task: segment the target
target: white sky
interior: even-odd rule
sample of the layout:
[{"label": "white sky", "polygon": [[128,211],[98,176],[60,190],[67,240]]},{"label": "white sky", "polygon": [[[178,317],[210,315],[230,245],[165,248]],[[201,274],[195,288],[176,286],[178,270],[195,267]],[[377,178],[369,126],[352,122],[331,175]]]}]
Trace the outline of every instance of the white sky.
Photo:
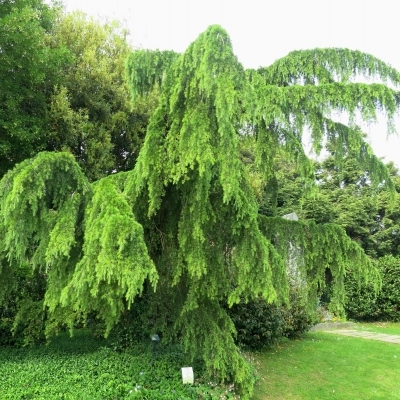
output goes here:
[{"label": "white sky", "polygon": [[[192,41],[211,24],[219,24],[227,31],[231,38],[235,54],[246,68],[255,68],[268,65],[293,50],[308,49],[319,47],[342,47],[359,50],[373,55],[390,64],[400,71],[400,24],[397,19],[400,14],[400,0],[394,0],[257,0],[138,0],[63,0],[68,12],[78,9],[96,17],[106,17],[119,20],[129,29],[133,46],[142,48],[172,50],[183,52]],[[366,129],[374,152],[380,157],[385,157],[385,161],[394,161],[400,168],[400,138],[396,136],[386,137],[386,124],[383,118],[381,122]],[[400,118],[397,118],[396,126],[400,136]]]}]

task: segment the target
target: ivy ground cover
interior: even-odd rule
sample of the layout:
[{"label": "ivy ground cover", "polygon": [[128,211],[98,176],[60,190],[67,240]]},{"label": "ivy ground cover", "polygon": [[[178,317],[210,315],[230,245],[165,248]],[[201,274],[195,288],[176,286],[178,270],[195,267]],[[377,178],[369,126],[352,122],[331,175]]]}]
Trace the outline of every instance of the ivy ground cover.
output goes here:
[{"label": "ivy ground cover", "polygon": [[16,348],[0,347],[0,400],[28,399],[43,400],[84,400],[149,399],[153,400],[162,399],[170,400],[187,399],[210,399],[216,397],[223,399],[232,399],[237,398],[233,392],[233,387],[218,387],[210,381],[204,382],[200,377],[203,368],[201,364],[192,363],[195,375],[195,385],[182,385],[181,367],[187,366],[184,354],[177,348],[165,347],[153,348],[151,343],[143,343],[134,347],[128,351],[114,351],[111,340],[97,339],[84,332],[78,332],[72,340],[65,334],[55,338],[49,345],[43,345],[31,348]]}]

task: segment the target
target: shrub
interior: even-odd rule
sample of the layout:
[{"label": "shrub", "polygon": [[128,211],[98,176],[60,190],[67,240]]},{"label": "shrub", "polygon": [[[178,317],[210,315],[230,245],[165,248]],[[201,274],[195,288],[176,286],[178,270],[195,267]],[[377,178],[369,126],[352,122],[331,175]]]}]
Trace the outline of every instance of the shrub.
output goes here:
[{"label": "shrub", "polygon": [[345,303],[345,311],[348,318],[356,320],[367,321],[377,320],[379,318],[376,314],[376,304],[377,294],[373,289],[372,284],[364,284],[360,285],[352,275],[353,274],[348,274],[345,280],[345,290],[346,294]]},{"label": "shrub", "polygon": [[289,294],[290,306],[283,308],[284,322],[284,329],[283,336],[293,339],[300,337],[303,333],[308,331],[313,324],[315,319],[313,311],[308,307],[307,300],[305,293],[300,287],[292,287]]},{"label": "shrub", "polygon": [[110,337],[115,350],[123,350],[131,348],[131,347],[149,336],[149,328],[147,323],[149,312],[149,303],[147,297],[139,297],[132,306],[130,310],[126,310],[121,316],[120,320],[116,326],[112,329]]},{"label": "shrub", "polygon": [[312,315],[307,307],[306,298],[303,291],[299,288],[292,287],[290,290],[290,306],[286,305],[268,304],[264,299],[260,297],[247,303],[241,303],[233,306],[228,312],[234,323],[237,331],[237,344],[246,349],[253,350],[258,350],[272,345],[284,337],[293,338],[297,338],[303,333],[309,330],[313,323]]},{"label": "shrub", "polygon": [[400,319],[400,258],[389,255],[381,258],[377,261],[379,270],[382,278],[382,288],[380,292],[375,294],[371,285],[361,285],[360,287],[351,275],[346,278],[346,300],[345,307],[348,317],[353,319],[360,320],[376,321],[377,320],[398,322]]},{"label": "shrub", "polygon": [[37,270],[32,272],[26,265],[17,270],[13,277],[14,281],[14,288],[8,293],[0,307],[0,345],[10,345],[19,346],[33,344],[40,342],[44,340],[44,329],[45,313],[43,307],[43,300],[46,284],[46,275]]},{"label": "shrub", "polygon": [[15,340],[12,335],[11,331],[12,327],[12,319],[6,316],[7,312],[6,308],[4,306],[0,311],[0,346],[6,346],[13,345],[15,344]]},{"label": "shrub", "polygon": [[262,348],[273,344],[282,337],[284,330],[284,324],[285,324],[283,308],[275,304],[269,304],[262,298],[260,297],[247,303],[243,303],[237,304],[228,310],[230,316],[235,325],[237,332],[237,336],[236,340],[238,345],[247,349],[258,350]]}]

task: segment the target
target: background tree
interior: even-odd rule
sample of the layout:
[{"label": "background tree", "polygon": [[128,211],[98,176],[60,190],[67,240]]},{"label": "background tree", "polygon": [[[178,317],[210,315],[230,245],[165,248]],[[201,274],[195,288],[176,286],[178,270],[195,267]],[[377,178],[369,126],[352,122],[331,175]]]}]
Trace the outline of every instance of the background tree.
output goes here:
[{"label": "background tree", "polygon": [[37,152],[45,149],[48,136],[48,125],[46,113],[49,96],[52,92],[54,86],[60,81],[59,70],[61,64],[66,60],[67,54],[65,49],[59,47],[51,48],[47,42],[47,38],[53,30],[60,11],[59,9],[45,3],[41,0],[19,0],[13,1],[5,0],[0,3],[0,71],[1,81],[0,106],[0,177],[17,163],[36,154]]},{"label": "background tree", "polygon": [[2,2],[2,15],[0,28],[1,66],[0,75],[4,76],[0,114],[2,137],[0,146],[2,157],[0,173],[2,175],[17,163],[44,150],[72,152],[91,181],[114,172],[128,170],[133,167],[143,141],[148,120],[157,103],[158,93],[154,92],[141,97],[132,108],[125,76],[125,61],[132,50],[126,41],[127,31],[115,22],[102,22],[91,19],[82,13],[64,14],[61,8],[48,6],[40,0],[19,0],[15,2]]},{"label": "background tree", "polygon": [[157,96],[153,94],[140,98],[132,109],[129,91],[125,78],[125,60],[132,50],[126,41],[127,31],[116,22],[101,22],[87,17],[84,13],[76,12],[62,16],[51,38],[51,44],[53,48],[63,47],[69,50],[71,60],[59,71],[63,78],[51,99],[49,118],[51,129],[51,137],[47,145],[47,150],[70,151],[91,181],[95,180],[112,173],[132,169],[143,141],[148,120],[156,105]]},{"label": "background tree", "polygon": [[304,181],[296,171],[296,165],[286,159],[277,158],[275,165],[278,184],[278,191],[276,207],[276,214],[282,215],[292,212],[296,212],[302,220],[312,220],[318,223],[334,223],[344,228],[349,237],[358,242],[367,254],[374,258],[381,257],[388,254],[398,255],[398,211],[399,194],[397,186],[398,172],[391,162],[387,165],[391,179],[395,186],[395,192],[391,192],[384,186],[384,182],[374,184],[369,177],[370,172],[356,163],[354,154],[350,154],[344,157],[341,170],[336,166],[333,154],[323,160],[315,163],[315,177],[317,184],[307,195],[305,190]]}]

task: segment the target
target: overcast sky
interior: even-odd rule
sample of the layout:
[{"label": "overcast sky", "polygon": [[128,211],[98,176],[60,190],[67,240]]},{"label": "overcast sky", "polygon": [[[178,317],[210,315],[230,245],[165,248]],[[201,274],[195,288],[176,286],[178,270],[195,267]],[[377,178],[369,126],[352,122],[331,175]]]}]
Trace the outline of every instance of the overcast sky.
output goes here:
[{"label": "overcast sky", "polygon": [[[219,24],[227,31],[231,38],[235,54],[246,68],[255,68],[268,65],[293,50],[327,47],[342,47],[359,50],[373,55],[390,64],[400,71],[400,24],[398,20],[400,13],[400,0],[346,0],[279,0],[275,1],[261,0],[139,0],[63,0],[68,12],[78,9],[96,17],[106,17],[120,20],[129,30],[132,45],[139,48],[160,49],[171,49],[182,53],[192,41],[211,24]],[[400,167],[400,138],[395,136],[386,139],[386,124],[383,118],[378,125],[365,128],[375,153],[387,161],[392,160]],[[397,118],[397,129],[400,137],[400,118]]]}]

